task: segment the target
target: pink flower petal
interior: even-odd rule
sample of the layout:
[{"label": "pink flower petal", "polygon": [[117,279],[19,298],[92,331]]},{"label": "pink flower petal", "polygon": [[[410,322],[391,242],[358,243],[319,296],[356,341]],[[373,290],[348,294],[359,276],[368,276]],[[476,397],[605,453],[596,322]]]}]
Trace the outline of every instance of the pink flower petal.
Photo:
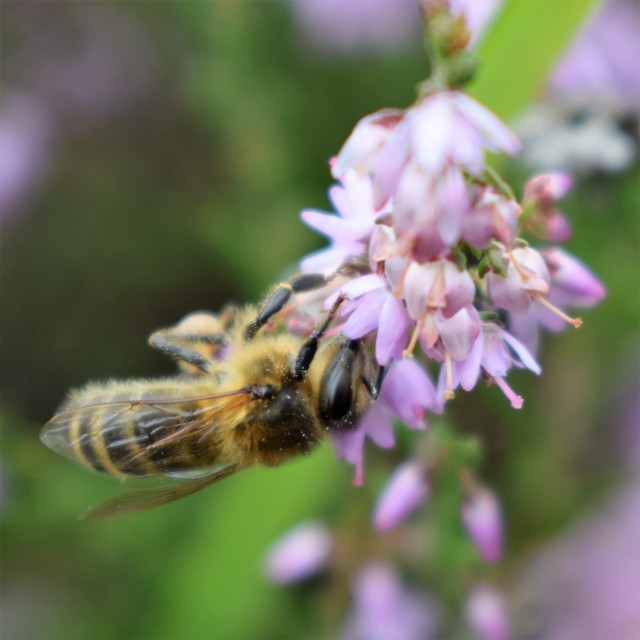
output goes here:
[{"label": "pink flower petal", "polygon": [[388,293],[380,314],[378,332],[375,350],[377,362],[381,365],[386,365],[393,358],[400,359],[402,355],[402,351],[407,343],[409,331],[409,319],[405,309],[401,302],[390,293]]}]

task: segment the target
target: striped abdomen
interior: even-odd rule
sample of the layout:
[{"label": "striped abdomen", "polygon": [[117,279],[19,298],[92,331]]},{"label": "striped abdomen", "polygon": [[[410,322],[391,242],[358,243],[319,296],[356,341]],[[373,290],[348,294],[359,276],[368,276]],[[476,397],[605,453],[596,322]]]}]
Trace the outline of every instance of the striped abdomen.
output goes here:
[{"label": "striped abdomen", "polygon": [[210,467],[219,461],[213,400],[191,397],[190,390],[180,385],[160,387],[157,383],[150,388],[145,386],[144,391],[135,386],[114,385],[113,388],[91,387],[72,396],[67,404],[44,428],[41,436],[44,443],[52,449],[98,471],[117,476],[133,475],[142,476],[158,475],[194,471]]}]

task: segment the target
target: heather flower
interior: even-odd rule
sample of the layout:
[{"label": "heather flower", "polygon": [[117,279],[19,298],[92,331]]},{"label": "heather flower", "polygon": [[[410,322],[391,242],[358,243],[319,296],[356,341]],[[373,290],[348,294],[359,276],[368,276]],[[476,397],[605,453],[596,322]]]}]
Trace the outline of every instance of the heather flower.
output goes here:
[{"label": "heather flower", "polygon": [[518,203],[491,187],[485,186],[479,188],[472,204],[466,211],[462,224],[461,238],[476,249],[485,249],[493,239],[508,247],[513,246],[516,236],[519,217],[522,209]]},{"label": "heather flower", "polygon": [[584,263],[560,248],[548,248],[541,253],[547,267],[550,278],[550,287],[546,306],[534,305],[525,313],[511,313],[509,319],[510,329],[526,346],[532,354],[537,352],[539,341],[539,332],[541,327],[549,331],[556,332],[562,331],[568,323],[573,324],[580,321],[566,315],[562,310],[569,308],[590,308],[606,297],[606,290],[603,284]]},{"label": "heather flower", "polygon": [[353,279],[327,300],[327,306],[340,294],[345,294],[350,301],[344,304],[341,315],[348,318],[340,330],[351,339],[358,339],[377,329],[376,344],[376,359],[381,366],[389,363],[392,358],[399,359],[408,337],[410,321],[405,308],[392,292],[387,281],[384,277],[372,274]]},{"label": "heather flower", "polygon": [[354,606],[347,620],[342,636],[342,640],[428,640],[436,637],[438,620],[435,608],[430,599],[425,594],[410,591],[404,587],[391,567],[383,564],[369,564],[363,568],[354,585]]},{"label": "heather flower", "polygon": [[340,266],[346,258],[366,253],[368,240],[373,230],[377,213],[373,207],[373,193],[370,180],[367,176],[359,176],[352,170],[342,178],[342,185],[335,185],[329,189],[329,197],[339,215],[335,215],[313,210],[305,210],[300,214],[304,222],[330,239],[332,243],[330,247],[316,252],[306,257],[301,263],[301,270],[326,272],[334,270]]},{"label": "heather flower", "polygon": [[482,558],[488,562],[497,562],[502,554],[502,519],[501,508],[495,495],[487,488],[476,483],[468,473],[464,473],[462,479],[465,496],[461,509],[461,517],[464,525],[471,539]]},{"label": "heather flower", "polygon": [[435,361],[448,363],[450,361],[461,363],[468,359],[480,333],[480,318],[477,310],[470,303],[448,319],[440,310],[427,317],[427,321],[423,323],[420,335],[420,341],[426,355]]},{"label": "heather flower", "polygon": [[438,398],[442,401],[453,398],[453,391],[460,385],[466,392],[474,388],[481,374],[496,384],[507,397],[514,408],[519,409],[523,406],[523,399],[512,391],[505,378],[511,367],[526,368],[538,375],[541,371],[538,364],[525,346],[513,336],[496,324],[489,322],[480,322],[477,312],[472,306],[469,310],[463,310],[478,322],[479,332],[473,336],[473,342],[463,343],[464,350],[451,349],[447,351],[438,381]]},{"label": "heather flower", "polygon": [[445,91],[426,96],[405,112],[393,111],[393,118],[381,111],[360,121],[334,161],[332,168],[333,175],[339,179],[352,169],[372,174],[375,195],[374,206],[378,209],[394,197],[394,226],[402,253],[411,253],[420,263],[440,254],[458,241],[469,198],[464,178],[465,172],[478,177],[484,170],[484,155],[486,151],[519,152],[520,145],[513,133],[492,113],[473,99],[458,91]]},{"label": "heather flower", "polygon": [[471,628],[477,636],[483,640],[508,640],[510,636],[507,608],[504,596],[499,590],[486,585],[481,585],[473,588],[468,597],[466,605],[466,617]]},{"label": "heather flower", "polygon": [[[520,143],[512,132],[490,111],[467,95],[457,91],[446,91],[427,96],[407,111],[401,123],[397,126],[379,154],[373,172],[377,203],[386,202],[394,192],[404,172],[413,165],[417,165],[427,175],[444,173],[446,169],[455,167],[474,175],[481,175],[484,169],[484,152],[489,151],[502,151],[515,155],[520,149]],[[398,158],[405,159],[401,164]]]},{"label": "heather flower", "polygon": [[404,110],[388,108],[378,111],[363,118],[358,122],[337,156],[331,160],[331,172],[335,179],[342,179],[349,171],[354,170],[361,175],[372,172],[380,152],[391,136],[394,129],[404,116]]},{"label": "heather flower", "polygon": [[326,565],[332,550],[333,543],[331,534],[325,526],[319,523],[311,522],[306,522],[298,525],[287,533],[275,543],[268,553],[265,562],[265,571],[270,580],[277,583],[284,584],[292,583],[309,578],[321,571]]},{"label": "heather flower", "polygon": [[505,260],[508,270],[506,277],[494,272],[488,273],[486,277],[488,292],[494,304],[499,307],[514,312],[526,312],[529,308],[534,297],[539,300],[549,292],[550,277],[545,261],[539,252],[529,247],[523,247],[505,253]]},{"label": "heather flower", "polygon": [[[332,167],[333,177],[340,178],[353,168],[362,173],[369,172],[373,173],[378,204],[386,202],[392,194],[407,166],[415,163],[427,172],[441,173],[449,166],[460,167],[475,175],[481,174],[484,168],[484,151],[502,151],[515,155],[520,149],[520,143],[513,133],[492,113],[478,102],[458,91],[445,91],[428,96],[404,113],[398,110],[384,110],[366,117],[358,123],[337,156]],[[373,140],[372,130],[376,131],[375,143],[363,144],[364,140]],[[360,153],[354,153],[355,148],[359,149]]]},{"label": "heather flower", "polygon": [[360,422],[357,430],[332,437],[336,450],[336,455],[355,466],[354,484],[359,485],[363,482],[363,450],[366,436],[370,438],[381,448],[391,448],[395,442],[393,427],[394,420],[399,419],[411,430],[424,430],[426,426],[424,419],[426,410],[438,412],[440,409],[433,384],[421,366],[413,360],[399,360],[391,365],[382,385],[380,396]]},{"label": "heather flower", "polygon": [[[606,297],[605,287],[601,282],[585,264],[564,250],[557,248],[550,248],[542,251],[542,255],[548,268],[551,277],[550,300],[560,307],[585,308],[593,306]],[[546,325],[552,330],[552,326]]]},{"label": "heather flower", "polygon": [[556,172],[536,176],[528,181],[524,188],[524,205],[527,211],[524,221],[526,229],[545,240],[556,242],[565,242],[570,237],[571,231],[569,224],[565,217],[557,207],[557,201],[563,198],[570,191],[573,181],[567,173]]},{"label": "heather flower", "polygon": [[394,229],[398,238],[400,238],[399,251],[402,255],[410,255],[419,262],[424,262],[447,251],[460,237],[462,224],[468,205],[468,195],[462,172],[458,167],[452,166],[445,168],[441,175],[431,174],[419,165],[415,164],[405,169],[394,193]]},{"label": "heather flower", "polygon": [[[533,177],[525,186],[522,202],[516,200],[513,189],[484,161],[488,152],[519,153],[520,141],[492,112],[459,90],[473,66],[466,18],[497,3],[462,0],[425,0],[426,43],[433,75],[419,85],[419,99],[407,109],[383,109],[361,119],[330,164],[333,177],[340,181],[329,193],[338,215],[309,210],[302,212],[304,222],[329,238],[330,246],[304,259],[302,269],[335,274],[314,301],[335,312],[325,338],[340,333],[347,338],[360,341],[367,353],[374,352],[382,384],[380,392],[353,430],[329,434],[338,456],[354,466],[354,485],[363,483],[365,442],[369,439],[383,450],[395,446],[395,421],[416,432],[427,429],[426,412],[439,413],[458,387],[470,392],[481,379],[499,388],[515,410],[525,402],[506,380],[511,369],[527,369],[536,375],[542,372],[530,344],[516,328],[520,322],[530,339],[542,327],[556,329],[563,322],[578,327],[582,320],[565,315],[563,307],[590,306],[604,297],[604,288],[584,265],[556,247],[543,250],[527,245],[526,232],[560,243],[569,237],[570,227],[558,204],[573,186],[568,174],[549,173]],[[461,469],[460,520],[481,559],[492,564],[501,558],[503,542],[501,506],[493,492],[475,480],[466,466],[478,463],[475,445],[464,443],[446,425],[425,443],[428,468],[413,453],[397,467],[380,494],[372,516],[375,530],[385,532],[394,529],[430,498],[432,477],[443,467]],[[348,640],[421,640],[432,636],[436,627],[432,609],[401,585],[394,571],[383,565],[365,565],[354,587],[355,603],[343,633]],[[509,634],[506,607],[499,591],[481,585],[470,592],[466,612],[470,628],[484,640],[506,640]],[[304,542],[284,545],[284,582],[324,567],[327,553],[307,552]],[[436,389],[427,372],[429,367],[440,368]],[[354,268],[335,270],[346,261]],[[444,511],[437,496],[435,512]]]},{"label": "heather flower", "polygon": [[409,461],[397,468],[385,486],[376,506],[373,520],[375,528],[380,531],[388,531],[394,528],[399,524],[428,498],[430,487],[426,470],[419,462]]},{"label": "heather flower", "polygon": [[473,302],[475,295],[475,287],[472,279],[468,272],[460,270],[457,265],[449,260],[443,258],[423,264],[412,262],[406,270],[403,286],[403,294],[410,317],[418,322],[424,319],[428,312],[440,311],[445,318],[450,318],[456,314],[463,308]]}]

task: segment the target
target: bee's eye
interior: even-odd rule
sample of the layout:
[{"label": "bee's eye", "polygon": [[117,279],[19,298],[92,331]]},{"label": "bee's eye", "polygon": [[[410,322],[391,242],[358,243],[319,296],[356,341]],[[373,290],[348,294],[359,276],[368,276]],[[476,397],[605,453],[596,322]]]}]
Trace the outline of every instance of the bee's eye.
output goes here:
[{"label": "bee's eye", "polygon": [[275,386],[271,384],[266,384],[264,385],[254,385],[251,389],[252,398],[257,399],[268,399],[272,397],[276,394],[277,390]]},{"label": "bee's eye", "polygon": [[336,422],[344,418],[351,410],[353,401],[352,378],[352,358],[349,351],[345,350],[340,352],[327,368],[324,375],[320,395],[320,415],[326,422]]}]

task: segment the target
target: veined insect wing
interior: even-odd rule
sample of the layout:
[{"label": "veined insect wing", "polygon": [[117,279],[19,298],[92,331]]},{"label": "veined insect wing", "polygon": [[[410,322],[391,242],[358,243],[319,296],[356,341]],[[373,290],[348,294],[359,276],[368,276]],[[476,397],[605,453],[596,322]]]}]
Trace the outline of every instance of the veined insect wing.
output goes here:
[{"label": "veined insect wing", "polygon": [[[238,390],[193,397],[170,398],[162,397],[146,400],[120,400],[81,404],[64,408],[43,427],[40,436],[41,441],[55,452],[77,461],[82,461],[93,448],[92,443],[108,434],[116,434],[120,439],[106,445],[107,448],[133,445],[133,453],[121,462],[133,462],[151,448],[161,446],[186,436],[194,438],[204,437],[213,429],[217,421],[222,420],[250,398],[250,389]],[[166,428],[161,439],[155,442],[147,434],[162,427]],[[134,422],[138,428],[136,434],[123,435]]]},{"label": "veined insect wing", "polygon": [[115,497],[95,506],[91,507],[79,517],[84,520],[102,520],[152,508],[177,500],[192,494],[238,471],[240,467],[230,463],[216,467],[211,471],[202,476],[183,480],[166,476],[163,483],[149,488],[131,488]]}]

